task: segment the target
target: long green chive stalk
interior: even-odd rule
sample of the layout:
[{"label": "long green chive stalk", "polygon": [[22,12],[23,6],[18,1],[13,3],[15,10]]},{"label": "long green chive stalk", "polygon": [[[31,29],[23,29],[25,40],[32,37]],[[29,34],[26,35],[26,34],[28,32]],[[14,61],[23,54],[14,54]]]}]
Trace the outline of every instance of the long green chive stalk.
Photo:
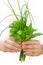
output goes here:
[{"label": "long green chive stalk", "polygon": [[2,33],[8,28],[10,27],[8,26],[5,28],[4,28],[0,34],[0,37]]},{"label": "long green chive stalk", "polygon": [[[20,15],[20,19],[19,19],[14,10],[9,0],[7,0],[10,7],[10,9],[13,13],[16,18],[16,20],[15,20],[9,25],[10,31],[9,35],[11,38],[12,36],[14,40],[21,42],[28,40],[29,40],[38,36],[43,35],[42,33],[35,33],[37,30],[33,28],[32,21],[34,20],[32,15],[30,11],[29,12],[28,3],[24,0],[25,4],[24,3],[20,9],[19,0],[17,0],[19,10],[20,14],[19,17]],[[26,55],[24,53],[23,48],[20,53],[19,61],[20,60],[21,61],[25,61]],[[30,20],[30,24],[28,26],[26,25],[28,17],[29,15]],[[26,10],[23,10],[24,6],[26,7]],[[6,28],[2,31],[3,32]],[[23,14],[23,12],[24,12],[24,13]],[[31,18],[32,18],[32,19],[31,20]]]},{"label": "long green chive stalk", "polygon": [[13,13],[15,16],[17,20],[19,20],[11,4],[9,0],[7,0],[10,7],[10,9]]},{"label": "long green chive stalk", "polygon": [[22,18],[22,13],[20,7],[19,1],[17,0],[19,11]]},{"label": "long green chive stalk", "polygon": [[1,23],[7,18],[11,16],[15,16],[12,14],[10,15],[9,15],[3,18],[0,22]]}]

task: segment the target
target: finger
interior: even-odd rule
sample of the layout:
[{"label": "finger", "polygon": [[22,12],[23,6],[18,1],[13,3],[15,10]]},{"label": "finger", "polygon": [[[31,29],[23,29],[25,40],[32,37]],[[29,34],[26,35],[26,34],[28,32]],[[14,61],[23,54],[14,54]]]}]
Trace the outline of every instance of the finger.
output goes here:
[{"label": "finger", "polygon": [[24,52],[25,55],[29,56],[33,56],[32,52]]},{"label": "finger", "polygon": [[28,40],[30,41],[26,41],[21,44],[24,45],[22,44],[29,45],[27,44],[32,45],[35,44],[33,45],[38,44],[39,44],[39,41],[37,40]]},{"label": "finger", "polygon": [[28,52],[38,52],[38,50],[36,49],[23,49],[23,51]]},{"label": "finger", "polygon": [[22,46],[20,45],[19,44],[8,39],[4,41],[6,42],[4,43],[6,43],[13,46],[18,47],[18,48]]},{"label": "finger", "polygon": [[22,50],[19,49],[13,49],[15,50],[9,49],[7,47],[6,52],[18,52]]},{"label": "finger", "polygon": [[34,55],[30,53],[31,54],[25,53],[24,52],[25,55],[30,56],[36,56]]},{"label": "finger", "polygon": [[19,44],[21,44],[21,42],[15,40],[11,37],[8,38],[8,39]]},{"label": "finger", "polygon": [[11,40],[12,41],[16,41],[12,38],[14,37],[8,37],[7,39]]},{"label": "finger", "polygon": [[4,46],[10,49],[16,49],[16,47],[7,43],[4,43]]},{"label": "finger", "polygon": [[[39,56],[41,54],[32,54],[29,56]],[[28,56],[30,55],[28,54],[27,54]]]},{"label": "finger", "polygon": [[29,49],[37,49],[37,45],[22,45],[23,50],[24,48]]},{"label": "finger", "polygon": [[17,48],[12,49],[14,48],[10,48],[6,46],[4,46],[2,50],[2,51],[7,52],[14,52],[21,51],[21,49]]},{"label": "finger", "polygon": [[25,52],[24,54],[28,56],[36,56],[41,55],[33,52]]},{"label": "finger", "polygon": [[22,44],[18,41],[15,41],[14,39],[14,41],[9,38],[8,40],[13,42],[13,43],[18,45],[19,46]]},{"label": "finger", "polygon": [[7,48],[9,52],[9,50],[14,51],[21,51],[21,49],[20,48],[12,47],[12,45],[7,44],[4,42],[2,42],[1,49],[1,51],[7,52]]}]

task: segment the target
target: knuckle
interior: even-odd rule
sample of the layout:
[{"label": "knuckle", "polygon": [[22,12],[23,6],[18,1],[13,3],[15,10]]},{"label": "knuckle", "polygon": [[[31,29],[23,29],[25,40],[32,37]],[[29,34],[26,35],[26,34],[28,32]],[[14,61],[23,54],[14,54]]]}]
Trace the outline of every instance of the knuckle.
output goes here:
[{"label": "knuckle", "polygon": [[7,45],[7,47],[12,49],[14,47],[11,45]]}]

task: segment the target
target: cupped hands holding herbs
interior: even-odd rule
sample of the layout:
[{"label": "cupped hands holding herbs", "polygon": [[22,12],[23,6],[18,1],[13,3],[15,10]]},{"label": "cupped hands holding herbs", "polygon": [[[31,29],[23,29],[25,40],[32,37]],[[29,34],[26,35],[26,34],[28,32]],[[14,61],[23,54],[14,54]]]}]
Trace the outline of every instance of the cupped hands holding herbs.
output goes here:
[{"label": "cupped hands holding herbs", "polygon": [[13,40],[15,39],[13,39],[9,37],[9,38],[4,41],[0,41],[0,50],[4,52],[19,52],[23,49],[25,55],[30,56],[38,56],[42,54],[43,54],[43,45],[41,44],[40,43],[38,40],[30,40],[22,42],[22,44],[19,42]]},{"label": "cupped hands holding herbs", "polygon": [[[12,42],[12,40],[6,40],[7,41],[1,42],[2,44],[1,44],[1,48],[4,48],[5,47],[6,50],[7,52],[7,49],[9,49],[9,51],[11,51],[11,49],[14,49],[12,51],[22,51],[20,52],[20,57],[19,58],[20,61],[25,61],[26,55],[28,55],[28,56],[36,56],[36,55],[39,55],[43,53],[43,50],[42,49],[43,49],[43,45],[41,45],[39,41],[36,40],[31,40],[33,38],[37,37],[37,36],[43,35],[43,34],[38,32],[38,33],[36,32],[37,30],[33,28],[32,22],[33,22],[33,17],[30,11],[29,11],[28,2],[26,2],[26,0],[24,0],[24,4],[22,5],[22,7],[20,7],[20,5],[19,5],[19,0],[17,0],[19,11],[20,14],[17,15],[17,14],[13,8],[9,0],[7,0],[9,5],[10,5],[8,6],[13,14],[13,16],[15,16],[16,17],[16,20],[12,21],[12,23],[8,27],[10,29],[9,36],[12,37],[15,40]],[[29,22],[31,23],[27,26],[27,20],[29,16]],[[1,33],[0,36],[2,33],[6,28]],[[4,46],[2,47],[2,45]],[[5,19],[6,17],[4,18]],[[20,41],[18,42],[18,41]],[[8,16],[7,16],[8,17]],[[3,44],[4,43],[4,44]],[[13,44],[14,43],[14,44]]]}]

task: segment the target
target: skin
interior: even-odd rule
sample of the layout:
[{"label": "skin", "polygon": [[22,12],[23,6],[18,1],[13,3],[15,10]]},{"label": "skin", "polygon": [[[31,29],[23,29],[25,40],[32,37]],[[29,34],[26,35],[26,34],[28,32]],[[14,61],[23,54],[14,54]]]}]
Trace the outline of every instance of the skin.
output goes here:
[{"label": "skin", "polygon": [[26,41],[22,43],[22,47],[25,55],[30,56],[38,56],[42,54],[43,54],[43,45],[41,44],[40,43],[38,40],[28,40],[30,41]]},{"label": "skin", "polygon": [[42,54],[43,54],[43,45],[41,44],[40,43],[38,40],[29,40],[21,43],[17,41],[14,41],[12,37],[11,39],[10,37],[4,41],[0,41],[0,50],[6,52],[18,52],[22,50],[23,49],[25,55],[30,56],[38,56]]},{"label": "skin", "polygon": [[0,50],[6,52],[17,52],[21,51],[21,43],[13,40],[13,39],[9,37],[9,38],[4,41],[0,41]]}]

